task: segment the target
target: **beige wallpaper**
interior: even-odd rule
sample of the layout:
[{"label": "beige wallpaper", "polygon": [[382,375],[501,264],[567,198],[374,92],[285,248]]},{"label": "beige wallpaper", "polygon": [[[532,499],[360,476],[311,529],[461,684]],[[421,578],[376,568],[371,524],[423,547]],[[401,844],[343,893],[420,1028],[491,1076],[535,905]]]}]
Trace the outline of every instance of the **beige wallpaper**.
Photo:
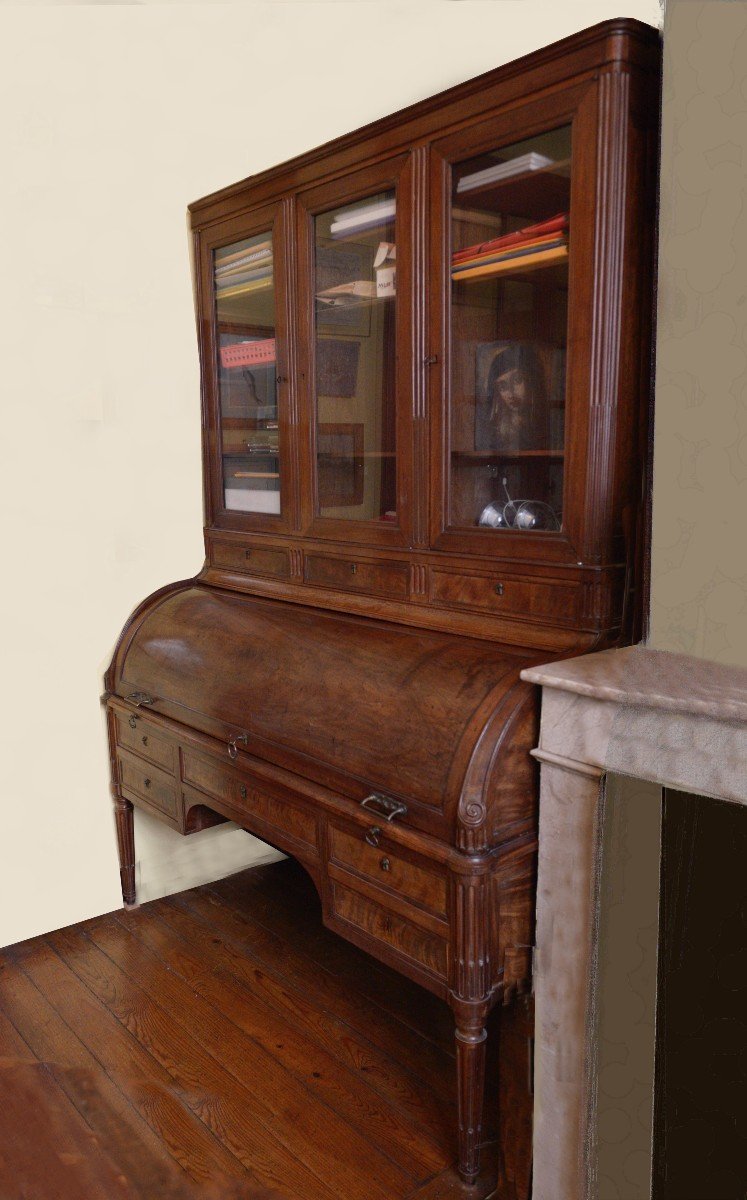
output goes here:
[{"label": "beige wallpaper", "polygon": [[659,286],[653,508],[652,592],[650,641],[655,647],[747,667],[747,202],[747,4],[742,0],[669,0],[665,19]]}]

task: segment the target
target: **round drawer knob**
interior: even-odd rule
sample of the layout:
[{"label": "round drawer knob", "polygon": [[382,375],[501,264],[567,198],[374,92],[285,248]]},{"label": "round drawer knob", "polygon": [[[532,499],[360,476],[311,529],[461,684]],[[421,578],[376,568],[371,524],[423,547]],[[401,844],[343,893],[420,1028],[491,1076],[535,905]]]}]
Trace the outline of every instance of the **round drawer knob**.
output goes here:
[{"label": "round drawer knob", "polygon": [[388,872],[391,868],[391,864],[389,858],[383,857],[379,864],[382,871]]},{"label": "round drawer knob", "polygon": [[149,788],[151,785],[151,781],[148,777],[144,779],[144,784],[145,788]]}]

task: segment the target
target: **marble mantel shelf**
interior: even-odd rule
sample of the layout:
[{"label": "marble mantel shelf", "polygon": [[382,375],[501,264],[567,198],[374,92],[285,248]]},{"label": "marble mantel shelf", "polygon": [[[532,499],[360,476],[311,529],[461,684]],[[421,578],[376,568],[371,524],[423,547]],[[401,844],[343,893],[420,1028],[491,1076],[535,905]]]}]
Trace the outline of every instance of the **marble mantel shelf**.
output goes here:
[{"label": "marble mantel shelf", "polygon": [[595,1050],[601,820],[605,773],[612,772],[717,799],[747,804],[747,671],[636,645],[527,669],[521,678],[543,688],[540,742],[534,753],[541,765],[535,978],[536,1016],[535,1071],[534,1200],[595,1200]]},{"label": "marble mantel shelf", "polygon": [[662,709],[674,712],[707,715],[723,720],[747,722],[747,671],[637,645],[528,669],[523,672],[523,678],[541,685],[617,703]]}]

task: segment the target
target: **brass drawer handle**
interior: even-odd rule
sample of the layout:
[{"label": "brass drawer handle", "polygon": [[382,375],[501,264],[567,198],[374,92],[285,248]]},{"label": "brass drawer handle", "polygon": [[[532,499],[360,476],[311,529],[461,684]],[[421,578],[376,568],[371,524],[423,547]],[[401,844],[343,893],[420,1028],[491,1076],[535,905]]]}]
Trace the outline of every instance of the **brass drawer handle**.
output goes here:
[{"label": "brass drawer handle", "polygon": [[391,861],[385,857],[381,859],[380,864],[381,871],[388,872],[391,870]]},{"label": "brass drawer handle", "polygon": [[365,841],[371,846],[378,849],[381,830],[379,827],[375,826],[367,830],[364,836]]},{"label": "brass drawer handle", "polygon": [[361,801],[361,806],[374,812],[379,816],[383,817],[387,822],[391,822],[395,817],[404,816],[407,812],[407,806],[382,793],[374,792]]},{"label": "brass drawer handle", "polygon": [[242,742],[245,746],[248,741],[248,736],[244,733],[229,734],[227,750],[229,757],[233,760],[237,759],[238,749],[237,743]]},{"label": "brass drawer handle", "polygon": [[151,705],[155,703],[155,698],[149,694],[141,691],[135,691],[129,695],[129,700],[137,707],[145,705]]}]

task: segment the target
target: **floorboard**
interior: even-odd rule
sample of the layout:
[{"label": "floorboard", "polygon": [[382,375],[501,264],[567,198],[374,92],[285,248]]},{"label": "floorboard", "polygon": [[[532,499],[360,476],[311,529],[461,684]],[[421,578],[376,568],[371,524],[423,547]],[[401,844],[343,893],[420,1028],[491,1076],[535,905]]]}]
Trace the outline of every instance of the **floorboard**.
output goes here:
[{"label": "floorboard", "polygon": [[[285,862],[248,870],[226,880],[61,930],[0,952],[0,1196],[5,1200],[281,1200],[484,1200],[489,1195],[510,1200],[511,1191],[495,1190],[495,1146],[487,1149],[485,1181],[466,1189],[454,1172],[454,1064],[450,1012],[442,1003],[323,928],[315,889],[295,864]],[[494,1137],[495,1098],[490,1097],[487,1141]]]}]

